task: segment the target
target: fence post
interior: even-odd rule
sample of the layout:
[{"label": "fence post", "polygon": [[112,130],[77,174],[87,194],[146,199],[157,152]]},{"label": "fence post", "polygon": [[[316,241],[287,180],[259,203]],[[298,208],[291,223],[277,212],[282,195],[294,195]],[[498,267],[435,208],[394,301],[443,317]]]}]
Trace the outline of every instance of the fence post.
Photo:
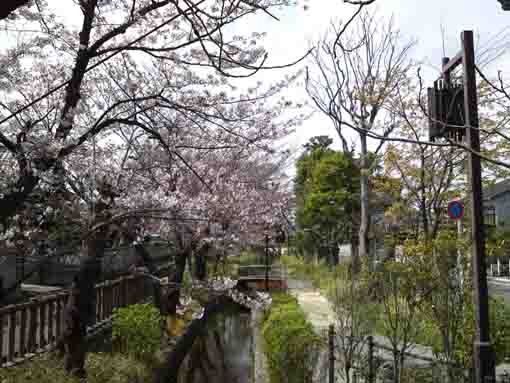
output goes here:
[{"label": "fence post", "polygon": [[3,345],[4,343],[4,318],[3,314],[0,314],[0,367],[3,365],[4,361]]},{"label": "fence post", "polygon": [[9,335],[8,346],[9,344],[8,353],[8,362],[12,362],[14,360],[15,356],[15,346],[16,348],[15,338],[17,326],[16,321],[16,311],[13,307],[8,315],[9,319]]},{"label": "fence post", "polygon": [[374,358],[374,342],[373,337],[371,334],[368,338],[368,383],[375,383]]},{"label": "fence post", "polygon": [[329,383],[334,383],[335,379],[334,364],[335,360],[334,353],[334,326],[332,323],[329,327],[328,335],[329,341]]},{"label": "fence post", "polygon": [[42,299],[39,304],[39,353],[40,351],[41,353],[46,345],[45,328],[46,330],[46,307],[47,307],[46,303]]},{"label": "fence post", "polygon": [[28,341],[27,350],[30,354],[34,353],[38,345],[36,336],[37,324],[37,300],[32,300],[29,307],[29,326]]}]

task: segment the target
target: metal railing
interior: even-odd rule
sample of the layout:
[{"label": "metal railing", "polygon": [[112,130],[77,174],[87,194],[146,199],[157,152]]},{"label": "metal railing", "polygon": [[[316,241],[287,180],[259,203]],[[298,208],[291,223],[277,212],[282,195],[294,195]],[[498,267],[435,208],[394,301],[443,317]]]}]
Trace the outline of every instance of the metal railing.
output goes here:
[{"label": "metal railing", "polygon": [[[403,383],[474,383],[473,371],[468,369],[461,365],[434,357],[431,353],[412,349],[401,354],[401,350],[394,350],[388,342],[383,342],[381,337],[366,336],[362,340],[356,337],[356,352],[351,354],[350,367],[350,382],[355,383],[392,383],[396,381]],[[322,365],[322,376],[329,374],[329,382],[340,382],[345,376],[344,363],[334,326],[330,326],[322,335],[328,339],[328,357],[323,359],[327,365]],[[486,383],[510,383],[510,373],[500,371],[496,376],[495,382],[488,379]],[[344,346],[345,350],[350,350],[348,341]],[[395,367],[395,360],[399,361]],[[399,377],[394,376],[398,373]]]}]

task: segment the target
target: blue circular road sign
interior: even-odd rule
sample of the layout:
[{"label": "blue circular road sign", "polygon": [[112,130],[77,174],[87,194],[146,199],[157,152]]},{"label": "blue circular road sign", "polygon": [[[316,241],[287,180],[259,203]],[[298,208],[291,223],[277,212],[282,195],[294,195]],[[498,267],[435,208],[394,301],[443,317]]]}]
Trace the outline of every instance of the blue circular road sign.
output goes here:
[{"label": "blue circular road sign", "polygon": [[460,201],[453,201],[448,204],[448,214],[451,219],[456,220],[460,219],[463,217],[464,213],[464,204]]}]

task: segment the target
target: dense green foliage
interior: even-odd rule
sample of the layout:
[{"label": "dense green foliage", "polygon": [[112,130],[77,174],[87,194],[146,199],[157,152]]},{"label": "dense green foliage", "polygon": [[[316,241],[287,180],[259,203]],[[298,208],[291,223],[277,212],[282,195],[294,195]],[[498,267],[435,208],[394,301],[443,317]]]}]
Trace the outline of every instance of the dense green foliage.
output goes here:
[{"label": "dense green foliage", "polygon": [[[390,273],[399,277],[398,301],[401,306],[414,307],[413,318],[402,317],[405,312],[401,307],[399,311],[399,323],[412,318],[412,330],[408,333],[413,336],[412,342],[431,346],[440,358],[469,367],[472,362],[472,350],[475,331],[474,306],[472,296],[473,287],[471,278],[470,245],[468,241],[458,239],[456,233],[442,230],[433,241],[422,238],[406,241],[400,262],[386,262],[383,275]],[[508,342],[510,335],[510,325],[507,320],[510,316],[510,308],[499,298],[491,297],[489,306],[491,339],[498,364],[510,356],[510,349]],[[389,318],[381,318],[378,326],[380,333],[384,326],[381,322]],[[380,285],[379,291],[385,291],[384,285]]]},{"label": "dense green foliage", "polygon": [[[296,220],[299,230],[296,237],[298,246],[303,253],[312,253],[314,249],[319,248],[320,255],[327,256],[328,248],[321,248],[325,240],[336,243],[350,239],[350,228],[348,224],[359,203],[359,170],[355,165],[351,157],[330,148],[331,140],[323,135],[312,139],[305,147],[305,151],[298,159],[296,165],[297,174],[295,179],[296,209]],[[304,231],[305,227],[313,231]]]},{"label": "dense green foliage", "polygon": [[162,331],[160,323],[161,319],[158,309],[151,304],[137,304],[126,307],[115,309],[113,317],[112,332],[112,340],[116,349],[126,354],[131,355],[142,360],[151,360],[161,341]]},{"label": "dense green foliage", "polygon": [[[497,364],[501,363],[510,358],[510,323],[507,318],[510,318],[510,307],[500,298],[495,298],[491,297],[489,304],[490,326],[491,343],[494,349]],[[457,342],[458,345],[455,351],[456,360],[465,366],[470,366],[472,361],[471,358],[475,331],[474,324],[474,306],[470,304],[465,316],[461,331],[458,336]],[[436,353],[441,354],[443,351],[443,345],[441,335],[436,325],[429,317],[422,315],[416,324],[420,329],[419,336],[415,341],[418,343],[432,347]]]},{"label": "dense green foliage", "polygon": [[321,341],[314,331],[311,324],[306,320],[305,316],[296,299],[289,295],[283,294],[273,295],[273,300],[270,313],[263,326],[262,333],[265,344],[271,383],[299,383],[309,380],[312,374]]}]

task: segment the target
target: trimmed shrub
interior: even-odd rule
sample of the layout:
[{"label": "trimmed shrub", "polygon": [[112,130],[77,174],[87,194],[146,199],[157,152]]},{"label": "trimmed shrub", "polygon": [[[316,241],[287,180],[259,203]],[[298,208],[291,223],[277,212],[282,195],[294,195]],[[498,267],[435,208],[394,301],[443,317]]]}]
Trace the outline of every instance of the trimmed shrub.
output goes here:
[{"label": "trimmed shrub", "polygon": [[127,307],[115,309],[113,317],[112,330],[112,338],[114,349],[123,353],[134,357],[141,360],[150,361],[153,357],[160,344],[162,335],[161,322],[161,317],[158,309],[153,304],[135,304]]},{"label": "trimmed shrub", "polygon": [[305,315],[295,298],[284,294],[274,295],[271,311],[263,326],[262,333],[265,344],[265,352],[267,357],[271,383],[299,383],[310,380],[321,343],[320,337],[316,335],[311,324],[306,321]]}]

